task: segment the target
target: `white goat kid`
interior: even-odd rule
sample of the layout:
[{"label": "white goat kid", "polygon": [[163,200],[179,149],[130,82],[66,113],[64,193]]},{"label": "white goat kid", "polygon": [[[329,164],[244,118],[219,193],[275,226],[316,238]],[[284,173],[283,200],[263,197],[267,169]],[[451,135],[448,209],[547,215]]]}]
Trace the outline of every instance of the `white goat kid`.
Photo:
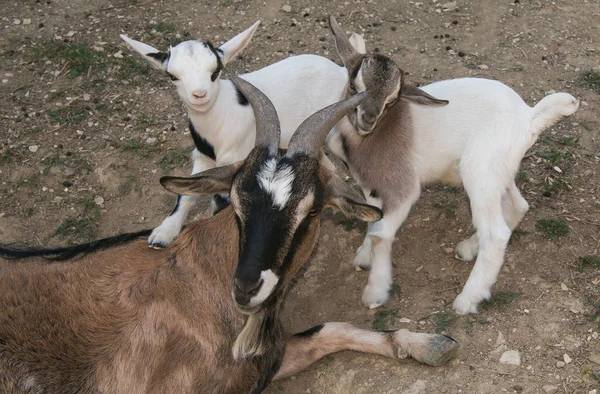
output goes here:
[{"label": "white goat kid", "polygon": [[459,314],[475,313],[480,302],[489,298],[503,263],[505,249],[511,234],[528,210],[528,204],[516,187],[514,179],[524,154],[535,142],[543,130],[577,110],[579,103],[571,94],[558,93],[547,96],[531,109],[518,94],[502,83],[488,79],[464,78],[438,82],[419,88],[404,82],[404,74],[392,60],[384,56],[359,53],[353,48],[364,48],[364,44],[351,43],[332,17],[330,23],[338,51],[350,75],[347,95],[366,90],[368,95],[358,108],[336,125],[337,134],[330,134],[329,148],[344,159],[362,188],[368,203],[383,208],[384,219],[370,225],[362,246],[358,249],[354,264],[357,269],[372,269],[362,299],[365,306],[375,308],[386,302],[392,281],[391,249],[395,235],[419,197],[421,185],[436,182],[464,186],[470,200],[473,222],[476,234],[456,246],[456,257],[466,261],[478,258],[463,290],[454,301],[453,308]]},{"label": "white goat kid", "polygon": [[[260,22],[257,22],[216,49],[209,41],[186,41],[170,48],[168,52],[162,52],[148,45],[121,35],[121,38],[155,67],[167,72],[177,89],[179,95],[188,110],[190,129],[196,148],[192,154],[194,174],[216,166],[224,166],[245,158],[254,145],[255,133],[255,118],[247,100],[230,81],[218,79],[223,67],[244,49],[250,41]],[[286,148],[293,133],[303,120],[316,111],[338,101],[343,94],[347,79],[346,69],[318,55],[301,55],[288,58],[251,73],[240,76],[264,92],[275,105],[281,124],[281,149]],[[155,247],[166,247],[178,235],[197,197],[179,196],[176,206],[170,215],[154,230],[149,238],[149,245]],[[322,153],[320,162],[330,169],[335,168]]]}]

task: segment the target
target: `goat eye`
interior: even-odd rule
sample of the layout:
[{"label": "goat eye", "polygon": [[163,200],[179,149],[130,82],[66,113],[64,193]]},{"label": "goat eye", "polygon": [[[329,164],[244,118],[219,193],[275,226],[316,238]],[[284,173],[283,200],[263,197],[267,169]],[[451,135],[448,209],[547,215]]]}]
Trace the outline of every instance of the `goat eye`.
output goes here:
[{"label": "goat eye", "polygon": [[211,81],[214,82],[218,77],[220,73],[220,70],[216,70],[216,71],[212,73],[211,77]]},{"label": "goat eye", "polygon": [[177,81],[180,79],[176,77],[172,74],[168,72],[167,73],[169,77],[172,81]]},{"label": "goat eye", "polygon": [[317,210],[312,210],[309,212],[309,216],[314,217],[318,215],[319,213],[319,211]]},{"label": "goat eye", "polygon": [[355,87],[354,82],[350,82],[349,85],[350,90],[352,91],[356,91]]}]

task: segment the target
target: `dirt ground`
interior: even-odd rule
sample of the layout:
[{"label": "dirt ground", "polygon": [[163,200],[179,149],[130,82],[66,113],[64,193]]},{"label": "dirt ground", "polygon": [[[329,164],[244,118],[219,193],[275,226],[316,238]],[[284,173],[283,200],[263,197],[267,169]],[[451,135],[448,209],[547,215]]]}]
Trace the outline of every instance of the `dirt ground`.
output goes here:
[{"label": "dirt ground", "polygon": [[[517,184],[532,207],[510,242],[506,261],[491,299],[476,315],[461,317],[451,314],[451,305],[473,266],[455,259],[450,249],[471,233],[468,201],[462,190],[434,185],[426,189],[397,238],[394,250],[395,294],[386,306],[369,312],[359,302],[368,273],[352,271],[351,262],[365,227],[334,214],[324,221],[319,247],[287,298],[284,321],[287,328],[298,331],[324,321],[349,321],[362,327],[395,328],[448,333],[461,343],[460,356],[445,367],[431,368],[409,360],[401,362],[347,352],[330,356],[296,377],[272,384],[267,393],[588,393],[600,388],[600,141],[598,137],[600,96],[600,3],[595,0],[461,0],[445,4],[441,1],[318,1],[164,0],[45,0],[5,1],[0,2],[1,27],[0,98],[0,241],[59,246],[158,225],[170,211],[176,198],[158,186],[158,178],[165,173],[185,175],[192,169],[188,157],[192,147],[185,112],[167,76],[146,66],[118,37],[119,32],[162,49],[184,39],[198,38],[220,44],[260,19],[263,23],[242,56],[225,67],[228,74],[252,71],[293,54],[316,53],[338,61],[324,17],[333,13],[345,30],[363,33],[369,50],[389,55],[407,72],[409,81],[423,84],[447,78],[473,76],[492,78],[508,83],[532,105],[551,91],[567,91],[583,102],[577,113],[545,132],[523,161]],[[500,364],[500,357],[507,350],[519,351],[520,365]],[[206,200],[197,213],[206,214]],[[281,9],[291,4],[291,13]]]}]

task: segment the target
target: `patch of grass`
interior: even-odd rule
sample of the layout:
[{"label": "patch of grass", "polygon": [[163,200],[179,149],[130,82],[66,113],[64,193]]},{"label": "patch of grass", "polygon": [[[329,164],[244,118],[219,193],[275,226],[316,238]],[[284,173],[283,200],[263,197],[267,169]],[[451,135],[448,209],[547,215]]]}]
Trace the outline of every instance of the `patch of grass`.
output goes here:
[{"label": "patch of grass", "polygon": [[433,204],[433,208],[434,207],[438,209],[438,213],[435,219],[438,220],[443,213],[447,219],[452,219],[456,218],[456,209],[458,206],[458,200],[455,199],[451,200],[444,199],[439,203]]},{"label": "patch of grass", "polygon": [[139,61],[133,57],[124,57],[120,63],[120,68],[118,74],[119,78],[124,79],[130,79],[137,75],[149,75],[151,69],[150,65],[146,62]]},{"label": "patch of grass", "polygon": [[128,175],[125,181],[119,185],[118,190],[120,195],[126,195],[130,194],[133,189],[136,193],[140,199],[142,196],[142,192],[139,178],[134,175]]},{"label": "patch of grass", "polygon": [[595,269],[596,269],[600,268],[600,258],[599,256],[587,255],[588,256],[583,256],[578,259],[579,263],[578,266],[578,270],[580,273],[583,272],[585,267],[589,266]]},{"label": "patch of grass", "polygon": [[100,215],[100,211],[98,206],[90,196],[85,196],[87,197],[82,198],[79,203],[80,203],[82,207],[83,215],[87,217],[98,218]]},{"label": "patch of grass", "polygon": [[189,161],[190,155],[188,151],[178,150],[169,150],[163,157],[155,162],[162,168],[164,174],[168,174],[170,169],[177,167],[182,167],[185,163]]},{"label": "patch of grass", "polygon": [[472,336],[473,332],[474,324],[487,325],[491,324],[490,323],[489,321],[482,318],[474,318],[468,317],[466,321],[465,319],[464,325],[465,327],[465,331],[468,336]]},{"label": "patch of grass", "polygon": [[526,182],[528,179],[528,175],[526,169],[521,166],[517,174],[517,180],[520,182]]},{"label": "patch of grass", "polygon": [[61,91],[52,91],[51,94],[52,99],[54,100],[59,99],[65,97],[66,93],[67,92]]},{"label": "patch of grass", "polygon": [[55,110],[48,111],[47,113],[50,117],[53,122],[59,124],[75,123],[80,121],[84,119],[87,115],[87,111],[82,107],[75,105],[68,105],[70,106],[61,107]]},{"label": "patch of grass", "polygon": [[142,157],[148,157],[149,153],[155,148],[151,145],[145,145],[139,141],[139,139],[135,137],[125,141],[118,146],[124,151],[131,152]]},{"label": "patch of grass", "polygon": [[173,23],[163,22],[161,22],[154,26],[154,30],[161,33],[172,33],[175,31],[175,27]]},{"label": "patch of grass", "polygon": [[520,229],[516,228],[518,229],[514,229],[511,235],[509,242],[510,243],[514,241],[517,242],[523,237],[529,234],[529,232],[525,230]]},{"label": "patch of grass", "polygon": [[519,295],[519,293],[512,291],[498,291],[493,294],[491,299],[484,301],[481,305],[483,310],[487,310],[491,308],[497,308],[504,312],[506,307],[512,303]]},{"label": "patch of grass", "polygon": [[545,191],[549,192],[553,192],[561,190],[567,191],[573,189],[570,185],[570,177],[562,176],[548,176],[544,181],[544,187]]},{"label": "patch of grass", "polygon": [[399,300],[401,296],[401,288],[399,284],[394,280],[392,283],[390,290],[390,295],[392,296],[396,296]]},{"label": "patch of grass", "polygon": [[12,164],[14,160],[13,153],[10,151],[12,150],[7,149],[0,154],[0,165],[11,164]]},{"label": "patch of grass", "polygon": [[459,320],[459,316],[451,312],[438,312],[430,315],[431,321],[435,324],[436,328],[436,332],[439,333],[445,331],[450,328],[454,327],[458,320]]},{"label": "patch of grass", "polygon": [[[587,315],[586,316],[590,322],[594,322],[598,320],[600,317],[600,300],[593,300],[591,296],[587,296],[587,300],[589,304],[592,308],[592,313]],[[600,328],[600,323],[599,321],[598,328],[599,330]]]},{"label": "patch of grass", "polygon": [[37,186],[39,184],[40,176],[39,172],[37,172],[32,175],[24,178],[19,179],[17,183],[20,186],[24,186],[33,185]]},{"label": "patch of grass", "polygon": [[78,43],[67,43],[60,41],[48,41],[32,45],[32,60],[37,61],[47,58],[52,59],[61,59],[67,62],[68,71],[68,75],[73,78],[88,72],[89,68],[96,69],[103,69],[106,65],[104,56],[94,50],[86,44]]},{"label": "patch of grass", "polygon": [[576,80],[576,85],[593,91],[600,94],[600,74],[593,70],[581,71]]},{"label": "patch of grass", "polygon": [[382,310],[378,310],[375,315],[374,319],[372,323],[372,328],[376,330],[385,330],[392,326],[395,322],[396,316],[397,318],[398,309],[384,309]]},{"label": "patch of grass", "polygon": [[565,236],[570,232],[569,226],[566,222],[562,220],[548,219],[540,219],[536,224],[536,228],[542,232],[547,239],[556,240],[560,237]]},{"label": "patch of grass", "polygon": [[571,168],[573,161],[573,154],[565,151],[562,151],[555,149],[545,151],[537,153],[540,157],[548,161],[548,162],[552,167],[556,166],[560,167],[563,172]]},{"label": "patch of grass", "polygon": [[559,140],[559,144],[571,147],[573,147],[577,146],[579,139],[578,137],[570,136],[564,136]]},{"label": "patch of grass", "polygon": [[55,232],[61,239],[66,239],[70,242],[77,240],[89,241],[93,239],[96,234],[96,225],[90,218],[84,217],[79,218],[71,217],[61,222]]}]

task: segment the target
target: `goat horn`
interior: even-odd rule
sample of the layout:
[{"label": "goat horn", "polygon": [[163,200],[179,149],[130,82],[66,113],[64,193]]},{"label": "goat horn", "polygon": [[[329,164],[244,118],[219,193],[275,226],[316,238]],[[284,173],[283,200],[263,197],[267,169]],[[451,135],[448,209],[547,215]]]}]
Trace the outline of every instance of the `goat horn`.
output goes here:
[{"label": "goat horn", "polygon": [[360,104],[367,95],[366,90],[342,101],[333,104],[327,107],[322,109],[309,117],[299,126],[291,138],[288,149],[287,155],[290,156],[298,151],[302,151],[308,155],[313,157],[318,158],[320,150],[329,132],[335,125],[341,119]]},{"label": "goat horn", "polygon": [[255,146],[267,146],[271,154],[276,155],[279,147],[280,133],[280,125],[277,113],[273,104],[266,95],[252,84],[234,75],[230,80],[248,100],[253,109],[256,123],[256,131]]}]

